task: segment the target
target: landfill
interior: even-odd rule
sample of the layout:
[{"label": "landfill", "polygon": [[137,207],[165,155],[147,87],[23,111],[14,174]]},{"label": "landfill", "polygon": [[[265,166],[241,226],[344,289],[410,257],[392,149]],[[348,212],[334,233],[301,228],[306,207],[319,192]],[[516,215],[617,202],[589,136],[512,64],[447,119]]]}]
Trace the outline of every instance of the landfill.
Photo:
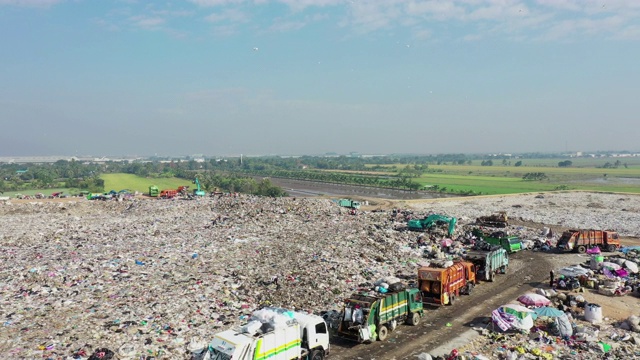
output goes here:
[{"label": "landfill", "polygon": [[0,231],[0,313],[3,329],[0,339],[0,358],[57,358],[63,356],[84,358],[105,347],[122,358],[144,356],[179,358],[188,354],[187,344],[193,337],[208,339],[216,332],[244,322],[254,310],[266,305],[312,311],[338,309],[342,299],[360,285],[387,276],[412,273],[421,255],[409,245],[415,242],[415,234],[394,231],[385,213],[365,212],[355,216],[328,200],[279,198],[275,199],[240,195],[193,201],[179,200],[90,201],[6,203],[0,207],[3,225]]},{"label": "landfill", "polygon": [[[326,199],[298,198],[266,198],[239,194],[198,200],[156,200],[126,199],[122,201],[0,202],[0,320],[4,329],[0,334],[0,358],[13,359],[135,359],[146,358],[187,359],[217,332],[247,323],[253,312],[266,306],[320,313],[339,311],[344,297],[363,287],[374,288],[378,279],[393,277],[411,280],[419,266],[460,256],[476,239],[464,228],[477,214],[498,211],[501,201],[481,207],[466,199],[466,205],[453,208],[445,202],[430,205],[432,210],[460,217],[457,235],[445,242],[446,231],[430,235],[403,230],[409,218],[426,214],[426,204],[404,209],[354,212]],[[551,237],[523,226],[509,226],[507,230],[519,236],[541,252]],[[620,228],[632,236],[639,230],[621,222]],[[624,260],[637,264],[637,252],[630,251]],[[638,327],[634,319],[626,327]],[[526,206],[513,211],[529,211]]]},{"label": "landfill", "polygon": [[[562,274],[565,269],[571,269],[556,280],[550,280],[550,287],[537,289],[536,293],[523,294],[517,300],[523,305],[507,304],[493,311],[485,320],[482,326],[473,327],[481,335],[460,348],[452,349],[448,356],[432,356],[427,353],[421,354],[423,358],[440,359],[504,359],[509,360],[534,359],[640,359],[640,300],[640,279],[637,274],[637,265],[640,261],[640,248],[601,257],[596,264],[595,255],[585,262],[571,267],[558,269],[557,273]],[[587,292],[601,296],[635,296],[630,301],[633,314],[623,319],[604,318],[601,304],[586,300]],[[607,264],[620,264],[618,268],[629,271],[615,273],[607,269]],[[573,280],[577,281],[577,286],[567,286]]]}]

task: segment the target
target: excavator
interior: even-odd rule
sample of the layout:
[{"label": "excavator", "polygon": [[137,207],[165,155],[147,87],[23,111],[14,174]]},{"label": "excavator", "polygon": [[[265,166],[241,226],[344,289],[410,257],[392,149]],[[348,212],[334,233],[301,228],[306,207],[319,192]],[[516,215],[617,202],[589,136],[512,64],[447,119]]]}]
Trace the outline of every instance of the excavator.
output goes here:
[{"label": "excavator", "polygon": [[196,176],[195,179],[193,182],[196,186],[198,188],[194,189],[193,194],[196,196],[204,197],[206,195],[205,191],[201,189],[201,186],[198,178]]},{"label": "excavator", "polygon": [[443,215],[436,214],[432,214],[422,219],[415,219],[409,220],[407,225],[409,230],[416,230],[420,231],[429,230],[433,229],[435,225],[443,225],[448,224],[448,236],[451,236],[453,234],[457,222],[457,218]]}]

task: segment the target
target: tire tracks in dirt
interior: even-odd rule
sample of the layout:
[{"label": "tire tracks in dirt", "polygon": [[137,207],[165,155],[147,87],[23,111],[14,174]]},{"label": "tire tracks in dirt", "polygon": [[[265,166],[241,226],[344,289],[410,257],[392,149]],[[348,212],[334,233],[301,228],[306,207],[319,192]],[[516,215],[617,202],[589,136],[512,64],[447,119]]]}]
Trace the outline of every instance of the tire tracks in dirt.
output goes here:
[{"label": "tire tracks in dirt", "polygon": [[414,359],[418,354],[431,351],[441,345],[455,338],[473,327],[483,327],[490,316],[492,310],[515,299],[521,294],[535,288],[539,287],[546,278],[553,265],[549,260],[546,253],[525,251],[512,255],[510,261],[510,267],[506,275],[500,275],[494,283],[483,282],[478,285],[470,296],[461,296],[453,306],[437,307],[427,307],[422,322],[415,327],[404,325],[399,325],[386,342],[376,342],[369,344],[353,344],[341,339],[332,338],[332,352],[329,359],[341,360],[352,359]]}]

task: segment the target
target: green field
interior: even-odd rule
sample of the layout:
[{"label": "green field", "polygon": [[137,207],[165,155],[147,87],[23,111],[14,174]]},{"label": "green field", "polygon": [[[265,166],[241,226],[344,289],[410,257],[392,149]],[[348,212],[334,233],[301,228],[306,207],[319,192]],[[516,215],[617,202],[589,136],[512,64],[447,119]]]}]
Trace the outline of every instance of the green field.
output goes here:
[{"label": "green field", "polygon": [[447,192],[452,191],[456,192],[467,191],[473,191],[474,193],[491,194],[505,194],[529,192],[544,191],[549,191],[561,189],[568,190],[586,190],[599,191],[640,193],[640,181],[630,183],[614,178],[590,180],[576,180],[556,181],[552,180],[536,181],[525,181],[518,177],[492,176],[461,175],[443,174],[435,174],[429,173],[413,180],[423,185],[428,186],[437,185],[441,188],[446,188]]},{"label": "green field", "polygon": [[105,191],[115,190],[119,191],[123,189],[128,189],[132,191],[137,191],[143,193],[148,193],[149,186],[156,185],[160,190],[165,189],[177,189],[180,185],[192,186],[191,181],[177,178],[146,178],[131,174],[117,173],[115,174],[103,174],[99,177],[104,180],[104,185]]},{"label": "green field", "polygon": [[[460,192],[471,191],[484,194],[502,194],[557,190],[561,189],[640,193],[640,158],[578,158],[570,160],[574,163],[569,167],[557,167],[557,163],[563,159],[522,159],[523,165],[518,167],[503,165],[501,160],[496,160],[493,166],[481,166],[478,160],[474,161],[469,165],[438,165],[428,164],[428,171],[418,178],[412,180],[426,186],[437,185],[440,189],[445,188],[444,192]],[[549,179],[540,181],[526,181],[521,179],[526,173],[544,173]],[[407,164],[391,164],[382,167],[394,168],[396,172],[405,168]],[[627,167],[621,165],[616,168],[601,168],[606,163],[614,164],[618,159],[622,165],[626,163]],[[384,174],[384,172],[371,172],[371,174]],[[515,163],[518,159],[511,159],[511,164]]]}]

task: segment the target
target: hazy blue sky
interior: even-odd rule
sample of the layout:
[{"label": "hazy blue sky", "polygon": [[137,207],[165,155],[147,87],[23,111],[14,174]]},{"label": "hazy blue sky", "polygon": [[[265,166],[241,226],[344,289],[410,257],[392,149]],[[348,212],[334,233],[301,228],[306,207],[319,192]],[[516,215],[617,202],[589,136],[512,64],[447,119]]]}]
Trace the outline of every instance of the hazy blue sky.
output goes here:
[{"label": "hazy blue sky", "polygon": [[319,154],[332,151],[370,153],[512,152],[582,150],[640,150],[640,0],[533,0],[529,1],[489,0],[414,1],[386,0],[195,0],[187,1],[25,0],[0,0],[0,155],[152,155]]}]

